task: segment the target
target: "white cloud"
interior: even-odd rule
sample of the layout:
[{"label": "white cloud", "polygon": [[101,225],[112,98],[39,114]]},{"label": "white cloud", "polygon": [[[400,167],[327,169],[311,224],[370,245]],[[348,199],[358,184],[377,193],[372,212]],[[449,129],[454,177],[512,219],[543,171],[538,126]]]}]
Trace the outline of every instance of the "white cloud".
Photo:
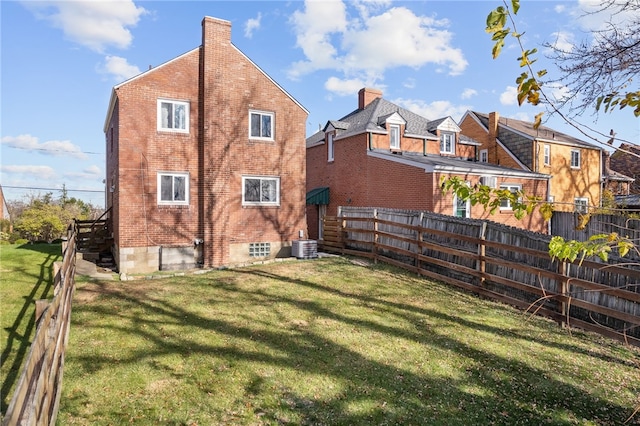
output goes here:
[{"label": "white cloud", "polygon": [[478,93],[475,89],[467,88],[465,88],[460,97],[462,98],[460,99],[468,99],[472,97],[477,95]]},{"label": "white cloud", "polygon": [[330,77],[325,83],[325,89],[331,92],[340,96],[350,96],[358,92],[362,88],[368,85],[360,79],[340,79],[336,77]]},{"label": "white cloud", "polygon": [[24,134],[17,136],[4,136],[0,141],[3,145],[14,148],[38,152],[45,155],[58,156],[69,156],[80,159],[86,159],[87,155],[81,151],[80,147],[68,141],[63,141],[53,140],[40,143],[37,137],[35,137],[29,134]]},{"label": "white cloud", "polygon": [[89,180],[101,180],[105,177],[100,167],[96,166],[97,165],[93,165],[86,168],[80,172],[70,172],[64,173],[64,177],[70,178],[76,180],[80,180],[84,181]]},{"label": "white cloud", "polygon": [[126,58],[115,56],[106,56],[104,63],[99,66],[99,71],[108,74],[112,75],[115,80],[119,82],[127,80],[141,73],[141,70],[137,66],[129,64]]},{"label": "white cloud", "polygon": [[566,9],[565,5],[559,5],[561,4],[554,6],[554,11],[557,13],[562,13]]},{"label": "white cloud", "polygon": [[392,102],[430,120],[433,120],[445,117],[450,116],[457,122],[467,110],[471,109],[471,107],[466,105],[455,105],[448,101],[436,101],[429,103],[427,103],[421,100],[407,99],[400,98]]},{"label": "white cloud", "polygon": [[403,83],[404,88],[413,89],[416,87],[416,80],[413,78],[407,78]]},{"label": "white cloud", "polygon": [[0,170],[2,173],[22,175],[38,179],[40,181],[50,180],[56,178],[57,174],[53,168],[48,166],[28,165],[0,165]]},{"label": "white cloud", "polygon": [[290,78],[296,79],[306,74],[323,69],[331,69],[342,72],[347,79],[357,78],[372,82],[375,86],[380,85],[375,81],[382,79],[387,69],[408,66],[416,69],[432,63],[453,76],[462,73],[468,64],[460,50],[451,46],[452,34],[446,29],[449,25],[448,21],[417,15],[405,7],[394,7],[377,14],[380,8],[387,7],[392,3],[385,1],[357,2],[355,9],[359,15],[351,18],[343,1],[320,1],[307,0],[303,11],[296,11],[291,18],[297,38],[297,46],[302,49],[306,59],[292,64],[289,73]]},{"label": "white cloud", "polygon": [[568,53],[572,51],[574,46],[574,37],[573,33],[568,32],[564,31],[558,31],[560,32],[555,32],[551,34],[552,40],[550,44],[554,47],[552,48]]},{"label": "white cloud", "polygon": [[122,49],[128,48],[132,41],[132,36],[129,28],[135,26],[146,11],[143,7],[136,6],[132,0],[80,1],[56,0],[37,2],[26,1],[22,3],[39,18],[44,19],[52,23],[55,27],[60,28],[68,39],[97,52],[103,52],[105,48],[110,46]]},{"label": "white cloud", "polygon": [[261,13],[258,13],[257,17],[248,19],[245,23],[244,35],[248,38],[252,38],[253,32],[256,30],[260,29],[261,21],[262,16]]},{"label": "white cloud", "polygon": [[507,87],[504,92],[500,94],[499,99],[500,103],[503,105],[516,105],[517,103],[517,88],[512,86],[507,86]]}]

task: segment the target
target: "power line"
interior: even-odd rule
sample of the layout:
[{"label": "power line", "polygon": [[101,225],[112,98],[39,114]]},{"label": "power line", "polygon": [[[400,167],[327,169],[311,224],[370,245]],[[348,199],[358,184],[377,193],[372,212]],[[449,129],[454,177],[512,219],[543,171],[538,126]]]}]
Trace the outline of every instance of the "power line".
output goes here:
[{"label": "power line", "polygon": [[74,154],[83,153],[81,154],[100,155],[105,155],[105,153],[94,152],[84,151],[72,151],[59,149],[39,148],[20,147],[18,146],[7,145],[7,147],[18,149],[33,151],[57,152],[60,152],[73,155]]},{"label": "power line", "polygon": [[2,188],[19,189],[39,190],[54,191],[80,192],[99,193],[104,193],[104,190],[83,190],[79,189],[57,188],[52,188],[36,187],[18,186],[14,186],[2,185]]}]

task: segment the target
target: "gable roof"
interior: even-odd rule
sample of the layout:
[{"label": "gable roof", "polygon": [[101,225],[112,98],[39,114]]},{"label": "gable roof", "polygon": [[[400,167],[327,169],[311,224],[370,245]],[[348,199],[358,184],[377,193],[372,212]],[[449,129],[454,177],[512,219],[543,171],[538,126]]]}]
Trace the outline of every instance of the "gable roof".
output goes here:
[{"label": "gable roof", "polygon": [[[381,124],[385,122],[380,120],[381,117],[388,117],[396,113],[405,120],[405,135],[421,138],[437,139],[435,135],[428,130],[429,126],[429,120],[419,115],[386,100],[382,98],[377,98],[361,109],[357,109],[348,114],[337,121],[341,127],[333,126],[337,129],[343,130],[336,135],[336,139],[339,139],[363,133],[376,133],[387,134],[387,129]],[[331,125],[336,121],[330,121]]]},{"label": "gable roof", "polygon": [[[531,140],[535,139],[593,149],[600,150],[598,146],[584,141],[564,133],[542,125],[537,129],[534,128],[534,123],[500,116],[498,120],[498,138],[504,141],[509,134],[515,133],[525,137]],[[487,130],[489,129],[489,115],[484,113],[469,111],[469,113],[475,115]]]}]

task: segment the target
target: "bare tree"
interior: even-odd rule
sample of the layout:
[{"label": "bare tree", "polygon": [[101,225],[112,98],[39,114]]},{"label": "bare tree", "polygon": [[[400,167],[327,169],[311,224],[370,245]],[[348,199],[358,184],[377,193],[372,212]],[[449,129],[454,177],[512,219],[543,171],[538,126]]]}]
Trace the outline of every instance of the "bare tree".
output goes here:
[{"label": "bare tree", "polygon": [[592,110],[595,115],[603,108],[605,112],[616,107],[632,107],[636,116],[640,116],[640,94],[638,78],[640,78],[640,0],[604,0],[598,8],[585,13],[584,17],[609,16],[600,29],[593,30],[587,38],[570,47],[557,43],[544,43],[551,53],[546,56],[556,64],[561,77],[546,83],[560,83],[569,89],[569,95],[559,101],[559,107],[565,109],[571,117],[580,116],[584,111]]}]

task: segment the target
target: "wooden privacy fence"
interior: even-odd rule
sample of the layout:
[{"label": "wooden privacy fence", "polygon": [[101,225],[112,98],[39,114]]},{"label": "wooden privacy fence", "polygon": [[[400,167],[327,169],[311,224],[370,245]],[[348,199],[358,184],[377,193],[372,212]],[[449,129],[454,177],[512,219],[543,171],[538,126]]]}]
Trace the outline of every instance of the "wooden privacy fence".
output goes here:
[{"label": "wooden privacy fence", "polygon": [[36,301],[36,314],[37,327],[35,336],[12,399],[9,405],[2,426],[15,425],[55,425],[62,387],[62,380],[65,351],[68,341],[72,299],[75,287],[76,235],[71,225],[68,231],[67,243],[63,245],[63,262],[54,264],[54,296],[51,301],[45,300]]},{"label": "wooden privacy fence", "polygon": [[439,280],[496,300],[511,304],[531,312],[547,316],[562,324],[593,331],[640,347],[640,291],[637,284],[640,277],[640,270],[628,264],[606,264],[586,259],[581,263],[552,260],[548,252],[549,236],[506,226],[493,222],[452,217],[433,213],[390,209],[357,208],[340,208],[339,217],[326,217],[324,225],[324,239],[318,242],[322,250],[365,257],[395,265],[426,277]]}]

